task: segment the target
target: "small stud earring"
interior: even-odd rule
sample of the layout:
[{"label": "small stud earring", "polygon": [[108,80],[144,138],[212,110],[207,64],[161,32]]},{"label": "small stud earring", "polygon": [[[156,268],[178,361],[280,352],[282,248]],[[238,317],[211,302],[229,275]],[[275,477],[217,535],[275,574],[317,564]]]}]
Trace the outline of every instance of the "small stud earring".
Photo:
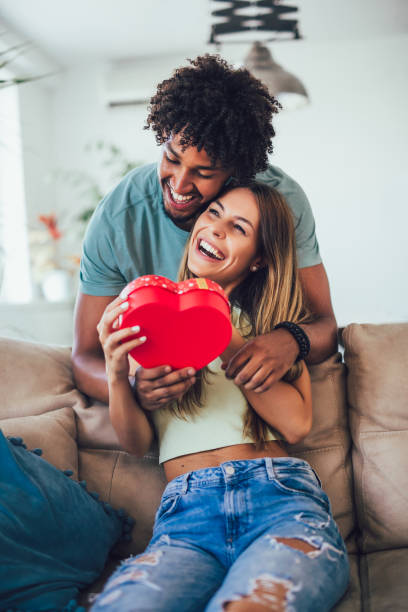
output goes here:
[{"label": "small stud earring", "polygon": [[256,265],[252,265],[254,266],[251,266],[251,271],[253,272],[257,271],[258,267]]}]

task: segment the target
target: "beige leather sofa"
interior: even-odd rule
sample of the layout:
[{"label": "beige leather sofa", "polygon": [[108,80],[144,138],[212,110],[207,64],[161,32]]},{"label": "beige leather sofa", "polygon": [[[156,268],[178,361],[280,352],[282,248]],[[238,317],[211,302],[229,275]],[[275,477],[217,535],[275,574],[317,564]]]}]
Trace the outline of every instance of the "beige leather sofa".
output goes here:
[{"label": "beige leather sofa", "polygon": [[[408,610],[408,324],[370,325],[351,324],[343,332],[345,365],[339,354],[312,368],[314,419],[312,431],[305,441],[292,448],[293,454],[306,459],[317,471],[330,498],[335,518],[347,543],[351,562],[351,580],[349,590],[335,609],[340,612],[363,610],[369,612]],[[107,407],[85,397],[76,389],[72,376],[69,348],[53,347],[0,338],[0,427],[6,435],[22,436],[29,448],[43,448],[43,457],[61,469],[73,469],[75,478],[87,480],[89,490],[98,491],[103,499],[115,506],[125,508],[136,520],[131,542],[116,547],[103,575],[82,597],[83,606],[97,592],[120,558],[143,550],[149,539],[154,515],[165,481],[153,452],[141,461],[121,450],[109,422]]]}]

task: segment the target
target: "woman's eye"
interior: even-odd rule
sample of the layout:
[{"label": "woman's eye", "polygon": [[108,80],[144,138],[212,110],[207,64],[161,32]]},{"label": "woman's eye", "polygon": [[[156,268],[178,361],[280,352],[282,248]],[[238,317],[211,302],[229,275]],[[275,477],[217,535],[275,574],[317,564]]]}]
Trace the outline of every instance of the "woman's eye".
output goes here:
[{"label": "woman's eye", "polygon": [[219,216],[219,214],[217,210],[213,208],[209,208],[208,211],[210,213],[216,215],[214,216]]},{"label": "woman's eye", "polygon": [[235,228],[239,231],[244,235],[246,235],[246,233],[242,226],[238,225],[240,224],[235,224],[234,227]]}]

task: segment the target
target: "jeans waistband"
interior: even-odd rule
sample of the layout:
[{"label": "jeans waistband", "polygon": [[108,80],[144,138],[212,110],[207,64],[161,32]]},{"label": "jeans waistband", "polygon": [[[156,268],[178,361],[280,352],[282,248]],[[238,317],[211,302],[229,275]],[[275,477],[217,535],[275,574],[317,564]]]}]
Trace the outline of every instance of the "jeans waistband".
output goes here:
[{"label": "jeans waistband", "polygon": [[266,457],[262,458],[243,460],[232,460],[221,463],[219,466],[204,468],[186,473],[176,477],[168,483],[163,494],[163,497],[177,493],[185,494],[188,490],[205,487],[223,486],[227,483],[233,484],[241,481],[259,477],[265,477],[270,480],[275,479],[281,474],[289,472],[293,473],[297,471],[304,473],[315,474],[308,462],[294,457],[280,457],[276,458]]}]

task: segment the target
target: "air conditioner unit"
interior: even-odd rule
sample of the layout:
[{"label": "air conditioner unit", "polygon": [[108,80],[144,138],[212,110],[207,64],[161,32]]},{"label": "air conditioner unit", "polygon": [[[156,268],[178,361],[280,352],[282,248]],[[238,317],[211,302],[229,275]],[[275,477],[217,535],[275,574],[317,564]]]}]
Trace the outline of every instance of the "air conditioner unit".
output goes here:
[{"label": "air conditioner unit", "polygon": [[147,106],[153,93],[154,94],[158,80],[151,78],[151,71],[145,69],[145,62],[141,59],[120,60],[110,63],[106,68],[103,77],[103,98],[106,105],[112,108],[117,107],[142,105]]}]

